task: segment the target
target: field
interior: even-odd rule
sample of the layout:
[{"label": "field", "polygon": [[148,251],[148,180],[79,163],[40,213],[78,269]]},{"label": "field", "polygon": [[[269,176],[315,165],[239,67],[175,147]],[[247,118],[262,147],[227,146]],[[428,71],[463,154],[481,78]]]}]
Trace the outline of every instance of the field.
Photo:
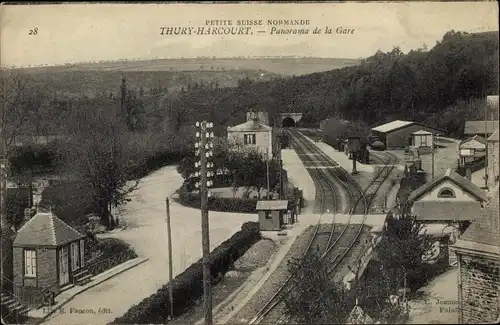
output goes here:
[{"label": "field", "polygon": [[196,59],[163,59],[132,61],[123,61],[87,63],[52,67],[40,67],[21,69],[27,72],[33,73],[42,72],[49,72],[51,73],[67,71],[121,71],[125,72],[142,71],[213,71],[236,70],[259,70],[266,71],[272,74],[287,75],[299,75],[317,72],[332,70],[354,65],[359,64],[359,59],[325,58],[251,58],[247,59],[243,58],[208,58]]},{"label": "field", "polygon": [[337,69],[359,63],[358,60],[345,59],[301,58],[277,58],[267,59],[173,59],[85,63],[81,64],[50,67],[35,67],[9,70],[15,73],[27,74],[34,84],[44,88],[53,94],[70,97],[94,97],[109,98],[111,92],[115,94],[119,91],[121,77],[126,77],[128,88],[138,91],[142,88],[147,96],[155,88],[166,88],[169,93],[177,92],[198,86],[209,88],[221,88],[237,86],[239,80],[246,79],[263,82],[272,80],[280,76],[290,76]]}]

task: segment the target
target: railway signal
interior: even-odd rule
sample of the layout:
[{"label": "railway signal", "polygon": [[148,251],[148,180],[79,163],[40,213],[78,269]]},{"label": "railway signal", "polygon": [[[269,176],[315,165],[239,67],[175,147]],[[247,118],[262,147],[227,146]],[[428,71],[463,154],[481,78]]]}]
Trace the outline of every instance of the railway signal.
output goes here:
[{"label": "railway signal", "polygon": [[353,154],[352,155],[353,167],[351,175],[352,174],[353,175],[358,173],[356,169],[356,161],[357,153],[360,151],[361,147],[361,143],[360,138],[355,136],[350,136],[352,137],[348,137],[348,147],[349,153]]}]

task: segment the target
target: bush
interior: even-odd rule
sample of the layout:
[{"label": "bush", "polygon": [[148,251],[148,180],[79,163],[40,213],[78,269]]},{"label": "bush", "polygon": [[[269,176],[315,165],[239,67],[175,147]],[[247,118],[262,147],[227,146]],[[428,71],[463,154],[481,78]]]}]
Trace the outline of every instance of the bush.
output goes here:
[{"label": "bush", "polygon": [[8,188],[6,192],[5,201],[6,216],[9,224],[13,225],[18,229],[24,219],[24,209],[29,208],[30,198],[30,193],[29,188]]},{"label": "bush", "polygon": [[157,152],[149,156],[140,162],[131,162],[128,167],[128,179],[137,179],[143,177],[156,170],[164,166],[172,164],[179,163],[184,157],[188,155],[188,151],[186,148],[185,150],[173,151],[167,151]]},{"label": "bush", "polygon": [[[230,212],[247,213],[256,213],[256,206],[258,199],[230,198],[209,197],[207,206],[209,210],[214,211]],[[186,182],[179,190],[179,200],[181,204],[191,207],[196,208],[200,208],[201,202],[200,194],[194,193],[189,192]]]},{"label": "bush", "polygon": [[[122,316],[115,319],[111,324],[128,324],[165,323],[170,312],[169,291],[169,286],[173,285],[174,305],[174,315],[179,316],[194,304],[203,294],[203,279],[202,258],[189,267],[182,273],[175,277],[172,282],[161,287],[156,293],[145,299],[138,304],[133,306]],[[252,222],[243,223],[241,230],[215,248],[210,254],[211,272],[213,280],[219,275],[224,274],[232,267],[234,262],[240,257],[256,242],[261,239],[258,223]]]}]

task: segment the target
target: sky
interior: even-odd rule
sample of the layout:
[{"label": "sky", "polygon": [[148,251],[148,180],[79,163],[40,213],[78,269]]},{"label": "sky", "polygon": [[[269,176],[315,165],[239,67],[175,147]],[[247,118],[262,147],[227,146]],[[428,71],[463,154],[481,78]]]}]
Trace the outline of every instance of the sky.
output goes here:
[{"label": "sky", "polygon": [[[472,32],[498,31],[498,6],[496,2],[422,2],[388,3],[256,4],[85,4],[0,6],[0,62],[2,66],[54,65],[59,64],[105,60],[163,58],[189,58],[201,56],[229,57],[238,56],[302,56],[344,58],[358,58],[370,56],[378,50],[387,51],[398,45],[404,52],[421,47],[425,43],[430,49],[449,30]],[[160,35],[160,27],[207,27],[206,20],[231,20],[233,25],[242,20],[263,20],[264,24],[269,20],[310,20],[308,35],[271,35],[271,26],[252,27],[253,35]],[[337,27],[354,29],[354,34],[335,34]],[[318,35],[310,33],[315,27],[322,28],[322,33]],[[334,33],[324,34],[325,27],[329,27]],[[37,35],[29,35],[29,31],[37,28]],[[282,25],[276,28],[302,28]],[[263,29],[265,33],[256,33]]]}]

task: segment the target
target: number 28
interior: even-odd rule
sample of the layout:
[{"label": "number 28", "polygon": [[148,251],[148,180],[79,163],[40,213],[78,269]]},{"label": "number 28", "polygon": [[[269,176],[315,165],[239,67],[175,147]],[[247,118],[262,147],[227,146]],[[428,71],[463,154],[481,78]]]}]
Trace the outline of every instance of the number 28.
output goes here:
[{"label": "number 28", "polygon": [[38,31],[38,28],[37,27],[33,28],[35,29],[29,30],[29,35],[37,35]]}]

